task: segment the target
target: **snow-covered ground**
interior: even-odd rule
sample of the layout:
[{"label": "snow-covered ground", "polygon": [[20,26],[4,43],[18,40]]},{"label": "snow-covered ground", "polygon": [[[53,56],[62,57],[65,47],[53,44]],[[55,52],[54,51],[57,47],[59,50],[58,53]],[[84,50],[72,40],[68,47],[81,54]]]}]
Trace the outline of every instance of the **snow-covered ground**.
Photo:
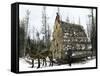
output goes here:
[{"label": "snow-covered ground", "polygon": [[71,67],[67,64],[61,65],[54,64],[54,66],[49,66],[49,61],[47,62],[47,66],[45,67],[44,65],[43,67],[41,63],[41,67],[37,69],[38,64],[37,66],[37,60],[35,60],[34,68],[31,68],[32,66],[30,62],[32,61],[27,61],[27,59],[23,58],[19,58],[19,71],[29,71],[42,70],[46,70],[59,69],[64,69],[77,68],[82,68],[91,67],[95,67],[96,65],[96,59],[95,58],[87,61],[88,62],[82,63],[73,63]]}]

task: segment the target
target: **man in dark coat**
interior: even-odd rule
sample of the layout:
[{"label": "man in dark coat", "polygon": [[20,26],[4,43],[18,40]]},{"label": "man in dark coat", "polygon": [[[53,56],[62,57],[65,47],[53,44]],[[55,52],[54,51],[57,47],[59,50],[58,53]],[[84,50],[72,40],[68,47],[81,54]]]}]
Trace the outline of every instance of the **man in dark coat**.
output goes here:
[{"label": "man in dark coat", "polygon": [[68,62],[69,66],[71,66],[72,60],[72,49],[70,47],[68,50]]}]

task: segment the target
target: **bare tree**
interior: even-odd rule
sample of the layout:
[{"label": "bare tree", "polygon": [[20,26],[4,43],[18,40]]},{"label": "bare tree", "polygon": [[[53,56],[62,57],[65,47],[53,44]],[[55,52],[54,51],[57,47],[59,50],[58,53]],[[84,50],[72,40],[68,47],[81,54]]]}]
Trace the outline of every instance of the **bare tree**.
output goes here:
[{"label": "bare tree", "polygon": [[75,20],[73,15],[73,18],[71,22],[73,24],[75,24]]},{"label": "bare tree", "polygon": [[95,10],[91,9],[90,10],[90,14],[88,16],[89,21],[87,25],[87,30],[88,36],[91,42],[92,48],[92,54],[94,54],[94,52],[96,49],[96,25],[94,13],[93,11]]},{"label": "bare tree", "polygon": [[28,10],[26,10],[25,23],[25,36],[24,49],[24,55],[25,57],[25,53],[27,45],[28,35],[28,31],[29,23],[29,19],[30,11]]},{"label": "bare tree", "polygon": [[69,23],[69,21],[70,23],[69,18],[67,15],[66,22]]},{"label": "bare tree", "polygon": [[96,26],[94,16],[93,9],[91,9],[91,15],[92,19],[91,32],[91,37],[92,49],[93,52],[96,51]]},{"label": "bare tree", "polygon": [[47,7],[43,6],[42,15],[42,24],[43,28],[42,26],[42,32],[43,36],[44,44],[47,48],[48,44],[48,41],[50,36],[50,32],[48,31],[50,31],[49,26],[47,22],[48,17],[47,16],[46,12],[46,8]]},{"label": "bare tree", "polygon": [[49,49],[50,47],[50,43],[51,31],[49,26],[48,24],[47,36],[47,45]]},{"label": "bare tree", "polygon": [[80,18],[79,16],[79,25],[81,25]]}]

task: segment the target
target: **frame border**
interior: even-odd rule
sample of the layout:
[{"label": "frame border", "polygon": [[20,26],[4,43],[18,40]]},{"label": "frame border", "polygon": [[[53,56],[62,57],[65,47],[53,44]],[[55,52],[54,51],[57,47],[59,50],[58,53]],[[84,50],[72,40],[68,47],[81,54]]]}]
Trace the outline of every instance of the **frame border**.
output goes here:
[{"label": "frame border", "polygon": [[[44,70],[40,70],[26,71],[19,71],[19,9],[19,5],[28,5],[43,6],[51,6],[58,7],[56,6],[60,7],[64,7],[79,8],[91,8],[96,9],[96,36],[97,34],[96,41],[96,46],[98,46],[98,41],[97,43],[98,38],[97,40],[98,36],[98,28],[97,30],[98,26],[98,7],[88,6],[83,6],[69,5],[54,4],[37,3],[33,3],[23,2],[14,2],[16,3],[12,3],[11,5],[11,7],[12,5],[11,10],[12,15],[11,13],[11,49],[12,47],[11,52],[11,72],[18,73],[30,73],[45,72],[51,72],[60,71],[64,71],[79,70],[84,70],[93,69],[97,69],[98,67],[98,47],[96,47],[97,51],[96,49],[96,67],[90,67],[78,68],[74,68],[66,69],[68,68],[64,69],[58,69]],[[16,32],[16,35],[15,34],[16,40],[13,36],[13,33],[12,32]],[[16,41],[14,44],[16,45],[13,45],[13,41],[12,43],[13,39],[12,41],[13,37]],[[16,29],[13,27],[16,27],[18,31],[17,32],[14,30],[12,30],[12,29]],[[15,4],[16,8],[16,10],[12,10]],[[12,49],[15,49],[16,50],[16,54],[14,53]],[[15,21],[15,26],[13,26],[13,25]],[[16,48],[12,48],[15,46]],[[16,19],[13,18],[15,17]],[[18,40],[18,44],[17,42]],[[18,49],[16,49],[17,47]],[[15,15],[14,14],[15,12]],[[17,67],[14,67],[15,66]]]}]

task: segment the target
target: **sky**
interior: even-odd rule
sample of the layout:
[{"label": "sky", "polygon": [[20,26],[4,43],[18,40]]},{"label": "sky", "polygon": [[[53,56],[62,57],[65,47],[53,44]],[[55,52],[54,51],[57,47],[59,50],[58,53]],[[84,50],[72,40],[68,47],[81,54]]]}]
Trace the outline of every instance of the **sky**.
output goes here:
[{"label": "sky", "polygon": [[[43,6],[29,5],[20,5],[19,8],[19,16],[20,20],[24,19],[26,14],[26,10],[29,10],[30,11],[29,20],[29,24],[28,28],[29,26],[28,30],[30,31],[30,36],[32,39],[33,35],[33,30],[35,32],[34,35],[36,33],[36,29],[40,34],[40,38],[42,38],[41,30],[42,28],[42,14]],[[66,18],[69,17],[70,23],[74,23],[73,22],[76,24],[79,24],[79,17],[80,19],[80,23],[84,28],[86,32],[87,26],[88,25],[86,25],[88,21],[88,16],[90,13],[90,9],[86,8],[78,8],[74,7],[76,8],[68,7],[59,7],[60,11],[60,16],[62,20],[62,21],[66,21]],[[49,24],[51,31],[52,32],[53,32],[54,22],[55,22],[56,14],[58,7],[50,6],[46,6],[46,14],[48,18],[47,21],[48,25]]]}]

